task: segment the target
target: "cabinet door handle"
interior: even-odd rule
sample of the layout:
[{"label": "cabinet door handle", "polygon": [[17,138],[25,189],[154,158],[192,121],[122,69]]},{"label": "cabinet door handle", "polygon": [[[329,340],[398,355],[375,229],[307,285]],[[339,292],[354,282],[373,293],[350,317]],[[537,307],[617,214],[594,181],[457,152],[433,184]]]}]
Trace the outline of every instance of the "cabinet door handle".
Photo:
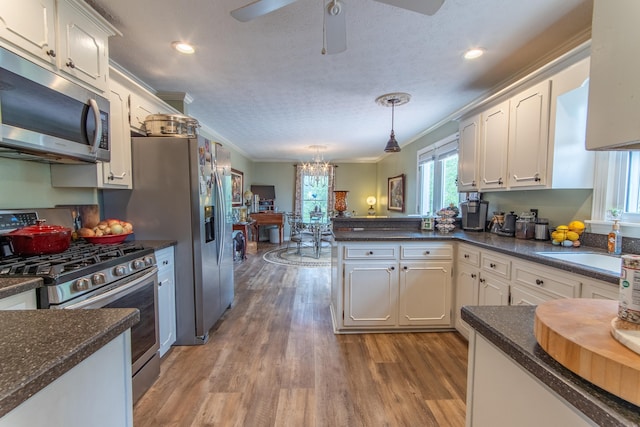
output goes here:
[{"label": "cabinet door handle", "polygon": [[481,278],[480,277],[479,282],[484,283],[485,283],[486,279]]},{"label": "cabinet door handle", "polygon": [[494,269],[496,268],[496,264],[492,263],[489,264],[490,268],[494,268]]},{"label": "cabinet door handle", "polygon": [[75,64],[74,63],[70,58],[67,63],[65,65],[70,68],[74,69],[75,68]]},{"label": "cabinet door handle", "polygon": [[56,57],[56,52],[52,49],[46,51],[46,54],[51,57],[54,58]]},{"label": "cabinet door handle", "polygon": [[430,255],[430,251],[425,251],[424,255],[425,254],[426,255]]},{"label": "cabinet door handle", "polygon": [[392,265],[389,269],[392,271],[396,270],[395,269],[394,265],[393,267]]},{"label": "cabinet door handle", "polygon": [[407,266],[403,266],[403,268],[405,271],[409,269]]},{"label": "cabinet door handle", "polygon": [[464,257],[466,259],[470,258],[469,257],[469,254],[464,254],[463,258]]},{"label": "cabinet door handle", "polygon": [[[475,279],[477,276],[475,273],[472,273],[471,276],[471,278]],[[480,280],[483,281],[483,280],[484,279]]]},{"label": "cabinet door handle", "polygon": [[168,260],[164,260],[163,263],[163,265],[168,265],[169,263],[169,261]]},{"label": "cabinet door handle", "polygon": [[503,184],[503,181],[501,177],[498,179],[498,184],[501,185]]},{"label": "cabinet door handle", "polygon": [[542,285],[544,284],[543,280],[539,279],[536,279],[535,283],[538,285]]},{"label": "cabinet door handle", "polygon": [[368,255],[372,255],[375,253],[373,251],[369,251],[368,254]]}]

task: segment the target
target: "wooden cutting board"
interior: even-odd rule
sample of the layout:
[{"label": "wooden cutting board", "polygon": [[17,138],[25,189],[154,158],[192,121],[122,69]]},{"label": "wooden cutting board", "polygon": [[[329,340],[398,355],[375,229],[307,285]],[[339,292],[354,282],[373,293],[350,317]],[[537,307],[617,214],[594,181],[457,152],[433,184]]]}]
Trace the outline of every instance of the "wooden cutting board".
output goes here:
[{"label": "wooden cutting board", "polygon": [[613,338],[611,331],[612,320],[617,317],[618,302],[610,300],[586,299],[557,299],[540,304],[536,309],[534,329],[535,337],[542,348],[552,357],[568,369],[587,380],[613,394],[636,405],[640,405],[640,356]]}]

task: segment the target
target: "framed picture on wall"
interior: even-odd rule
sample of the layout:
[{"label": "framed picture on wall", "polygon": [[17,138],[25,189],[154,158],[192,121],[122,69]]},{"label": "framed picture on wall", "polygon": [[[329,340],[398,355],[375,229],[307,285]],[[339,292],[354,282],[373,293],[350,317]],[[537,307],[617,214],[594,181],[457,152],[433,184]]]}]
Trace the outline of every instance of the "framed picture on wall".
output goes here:
[{"label": "framed picture on wall", "polygon": [[239,171],[240,170],[231,169],[232,195],[232,206],[242,206],[243,202],[243,172]]},{"label": "framed picture on wall", "polygon": [[405,176],[406,175],[402,174],[397,176],[388,178],[388,199],[387,208],[389,211],[393,211],[404,212],[405,208],[404,204],[405,182]]}]

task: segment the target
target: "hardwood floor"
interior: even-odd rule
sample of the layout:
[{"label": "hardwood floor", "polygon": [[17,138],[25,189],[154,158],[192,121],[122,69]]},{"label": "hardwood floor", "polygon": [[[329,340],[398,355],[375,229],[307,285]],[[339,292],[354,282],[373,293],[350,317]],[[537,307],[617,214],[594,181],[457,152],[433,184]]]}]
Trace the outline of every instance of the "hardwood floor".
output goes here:
[{"label": "hardwood floor", "polygon": [[152,388],[139,400],[134,409],[135,427],[154,426],[464,426],[465,412],[467,342],[456,332],[335,335],[332,330],[329,307],[330,291],[330,269],[290,267],[264,262],[261,254],[275,246],[261,242],[259,253],[235,265],[236,295],[233,307],[225,313],[206,345],[173,347],[162,362],[161,375]]}]

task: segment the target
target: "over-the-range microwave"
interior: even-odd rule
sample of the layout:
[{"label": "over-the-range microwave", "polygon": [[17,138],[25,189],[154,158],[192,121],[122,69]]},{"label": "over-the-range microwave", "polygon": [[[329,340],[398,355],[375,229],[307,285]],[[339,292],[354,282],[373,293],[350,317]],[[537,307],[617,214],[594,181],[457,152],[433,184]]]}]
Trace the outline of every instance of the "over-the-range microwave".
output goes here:
[{"label": "over-the-range microwave", "polygon": [[7,50],[0,47],[0,156],[26,160],[36,160],[51,163],[83,163],[110,160],[109,115],[109,101],[93,92]]}]

